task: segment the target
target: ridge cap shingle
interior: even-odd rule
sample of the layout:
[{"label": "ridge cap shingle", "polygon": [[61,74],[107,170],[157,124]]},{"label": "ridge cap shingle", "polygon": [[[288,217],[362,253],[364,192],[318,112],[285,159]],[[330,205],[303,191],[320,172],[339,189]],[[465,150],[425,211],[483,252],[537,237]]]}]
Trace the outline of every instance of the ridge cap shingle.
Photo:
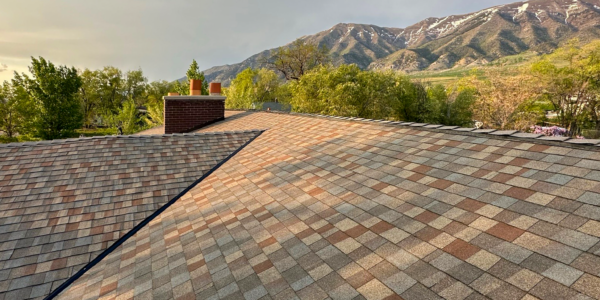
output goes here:
[{"label": "ridge cap shingle", "polygon": [[149,139],[153,138],[176,137],[202,136],[215,135],[237,134],[252,133],[259,133],[267,129],[251,129],[249,130],[219,131],[211,132],[204,132],[182,133],[173,134],[153,135],[112,135],[88,137],[72,138],[49,140],[36,141],[18,142],[0,144],[0,148],[13,148],[22,147],[45,146],[56,144],[65,144],[76,143],[84,141],[93,140],[124,139]]},{"label": "ridge cap shingle", "polygon": [[475,134],[492,138],[497,138],[501,137],[510,138],[517,138],[521,141],[527,141],[539,144],[557,146],[598,150],[600,146],[600,139],[579,139],[567,137],[559,137],[540,135],[524,132],[517,130],[507,130],[485,129],[467,128],[456,126],[448,126],[440,124],[434,124],[396,121],[377,119],[370,119],[354,117],[345,117],[316,114],[289,112],[272,111],[268,113],[296,115],[309,117],[322,118],[347,121],[375,123],[379,123],[383,125],[390,125],[408,127],[415,130],[421,130],[447,132],[454,134]]}]

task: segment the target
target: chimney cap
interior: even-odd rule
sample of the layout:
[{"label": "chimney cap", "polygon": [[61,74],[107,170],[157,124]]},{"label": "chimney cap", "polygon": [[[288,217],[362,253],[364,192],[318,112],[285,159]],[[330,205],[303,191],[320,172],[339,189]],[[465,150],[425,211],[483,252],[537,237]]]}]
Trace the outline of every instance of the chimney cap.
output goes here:
[{"label": "chimney cap", "polygon": [[190,79],[190,95],[201,95],[203,81],[198,79]]},{"label": "chimney cap", "polygon": [[221,83],[219,82],[211,82],[209,85],[209,94],[212,95],[220,95],[221,93]]}]

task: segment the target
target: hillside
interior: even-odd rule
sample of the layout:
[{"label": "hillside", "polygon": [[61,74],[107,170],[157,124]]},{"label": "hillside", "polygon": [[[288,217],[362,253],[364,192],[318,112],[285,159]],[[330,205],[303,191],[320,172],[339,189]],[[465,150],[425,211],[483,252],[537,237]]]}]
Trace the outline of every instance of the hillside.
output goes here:
[{"label": "hillside", "polygon": [[[355,24],[338,24],[327,30],[301,38],[328,47],[335,65],[354,63],[364,69],[390,69],[408,72],[427,71],[435,72],[456,68],[470,67],[485,64],[503,57],[511,56],[526,52],[547,53],[557,48],[561,43],[573,38],[578,38],[584,42],[600,37],[600,0],[533,0],[502,5],[463,15],[457,15],[440,18],[428,18],[406,28],[386,28],[373,25]],[[215,67],[205,70],[207,80],[222,81],[226,86],[236,74],[248,67],[260,67],[258,62],[261,57],[271,54],[272,48],[252,56],[240,63]]]}]

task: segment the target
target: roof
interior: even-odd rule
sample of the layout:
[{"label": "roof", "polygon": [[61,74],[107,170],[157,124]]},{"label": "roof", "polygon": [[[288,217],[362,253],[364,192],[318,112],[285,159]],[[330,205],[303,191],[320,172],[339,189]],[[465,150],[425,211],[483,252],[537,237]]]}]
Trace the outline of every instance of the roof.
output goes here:
[{"label": "roof", "polygon": [[258,133],[254,131],[229,133],[153,136],[106,137],[78,139],[36,143],[9,144],[0,146],[0,299],[25,299],[45,296],[136,225],[154,212]]},{"label": "roof", "polygon": [[285,114],[248,112],[238,114],[200,130],[204,132],[269,128],[233,156],[69,286],[58,299],[327,299],[600,299],[600,152],[598,146],[541,140],[533,136],[504,132],[500,135],[425,125]]},{"label": "roof", "polygon": [[207,131],[258,128],[270,128],[83,276],[61,295],[61,299],[121,299],[172,298],[224,299],[353,298],[381,299],[397,295],[404,299],[520,299],[528,295],[543,299],[583,299],[600,297],[600,257],[596,254],[600,247],[600,196],[600,153],[594,146],[579,146],[508,137],[368,122],[320,118],[289,114],[243,113],[203,129]]}]

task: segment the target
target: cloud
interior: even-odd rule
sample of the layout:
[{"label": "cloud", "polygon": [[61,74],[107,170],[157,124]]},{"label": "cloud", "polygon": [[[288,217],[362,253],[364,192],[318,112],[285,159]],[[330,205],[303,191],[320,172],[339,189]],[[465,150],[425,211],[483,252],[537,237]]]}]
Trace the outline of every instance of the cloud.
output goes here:
[{"label": "cloud", "polygon": [[[275,0],[221,0],[217,1],[107,0],[100,1],[38,0],[24,0],[4,2],[0,15],[0,57],[11,57],[29,62],[29,56],[42,56],[58,64],[74,65],[79,68],[100,68],[107,65],[113,65],[123,69],[134,69],[141,67],[150,79],[173,79],[182,77],[192,59],[196,59],[203,69],[218,65],[236,63],[260,51],[289,43],[298,37],[323,31],[338,23],[364,23],[390,27],[406,27],[428,17],[467,13],[488,7],[509,2],[505,0],[370,0],[311,0],[297,1]],[[22,61],[13,67],[20,70],[26,69],[27,64]]]}]

